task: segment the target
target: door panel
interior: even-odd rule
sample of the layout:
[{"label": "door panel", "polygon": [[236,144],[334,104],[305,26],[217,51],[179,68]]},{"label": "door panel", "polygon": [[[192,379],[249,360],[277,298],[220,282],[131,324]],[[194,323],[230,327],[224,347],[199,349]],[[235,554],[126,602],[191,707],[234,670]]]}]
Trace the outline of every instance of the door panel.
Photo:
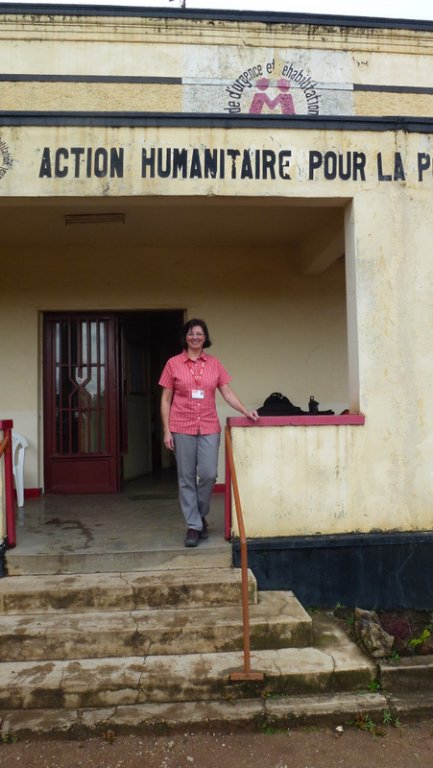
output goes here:
[{"label": "door panel", "polygon": [[47,492],[70,493],[90,493],[115,492],[119,489],[118,394],[116,363],[116,339],[117,325],[115,315],[95,314],[60,313],[45,316],[44,392],[45,406],[45,482]]}]

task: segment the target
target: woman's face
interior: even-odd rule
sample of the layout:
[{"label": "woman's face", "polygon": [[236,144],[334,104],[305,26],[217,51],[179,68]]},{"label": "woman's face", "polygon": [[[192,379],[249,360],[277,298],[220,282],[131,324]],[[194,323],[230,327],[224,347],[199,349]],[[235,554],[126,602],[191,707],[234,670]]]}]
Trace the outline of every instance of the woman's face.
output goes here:
[{"label": "woman's face", "polygon": [[202,350],[205,339],[205,334],[202,327],[198,325],[195,325],[187,332],[186,339],[188,350],[196,352]]}]

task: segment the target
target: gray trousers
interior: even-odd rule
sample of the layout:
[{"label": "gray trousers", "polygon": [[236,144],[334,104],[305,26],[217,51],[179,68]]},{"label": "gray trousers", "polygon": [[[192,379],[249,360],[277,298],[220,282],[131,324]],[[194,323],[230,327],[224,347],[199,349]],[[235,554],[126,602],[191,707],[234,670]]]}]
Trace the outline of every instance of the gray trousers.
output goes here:
[{"label": "gray trousers", "polygon": [[187,527],[199,531],[203,528],[202,519],[208,515],[211,496],[217,476],[220,433],[205,435],[190,435],[178,433],[173,433],[177,466],[180,505]]}]

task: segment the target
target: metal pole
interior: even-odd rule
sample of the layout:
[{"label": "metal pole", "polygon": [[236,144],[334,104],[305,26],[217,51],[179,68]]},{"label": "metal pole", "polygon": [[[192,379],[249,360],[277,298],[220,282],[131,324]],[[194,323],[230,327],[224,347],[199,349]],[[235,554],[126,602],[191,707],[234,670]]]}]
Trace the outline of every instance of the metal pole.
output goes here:
[{"label": "metal pole", "polygon": [[238,525],[240,542],[241,562],[242,607],[243,621],[243,635],[244,667],[243,671],[232,672],[230,677],[232,681],[250,680],[263,680],[265,675],[261,672],[251,672],[250,643],[249,606],[247,546],[245,531],[236,473],[234,462],[230,429],[227,425],[225,429],[226,443],[226,451],[229,463]]}]

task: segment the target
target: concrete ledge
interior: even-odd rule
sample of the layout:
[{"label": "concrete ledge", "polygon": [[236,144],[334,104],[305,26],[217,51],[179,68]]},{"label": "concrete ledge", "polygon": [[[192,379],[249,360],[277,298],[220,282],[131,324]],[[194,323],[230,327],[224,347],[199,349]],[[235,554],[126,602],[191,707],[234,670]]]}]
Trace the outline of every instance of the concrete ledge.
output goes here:
[{"label": "concrete ledge", "polygon": [[219,729],[224,730],[239,728],[255,731],[270,727],[293,727],[299,725],[315,724],[344,725],[364,713],[381,724],[384,711],[391,710],[397,716],[407,719],[433,716],[433,696],[386,696],[382,694],[354,693],[284,697],[277,699],[252,699],[244,701],[223,701],[185,702],[154,704],[150,703],[93,709],[78,709],[60,710],[38,709],[19,710],[2,714],[1,736],[14,734],[21,738],[31,734],[85,737],[113,727],[117,733],[138,731],[150,733],[174,733],[188,726],[197,730]]},{"label": "concrete ledge", "polygon": [[266,713],[269,724],[286,725],[296,725],[314,722],[319,723],[333,722],[337,725],[347,723],[349,718],[354,718],[357,714],[362,713],[372,716],[379,715],[381,722],[383,710],[388,709],[388,703],[384,694],[358,693],[343,693],[304,697],[299,696],[277,699],[267,699],[266,704]]},{"label": "concrete ledge", "polygon": [[352,660],[348,654],[337,655],[311,648],[254,651],[251,655],[252,671],[263,671],[265,680],[231,683],[230,672],[243,669],[243,653],[237,652],[119,658],[89,659],[62,661],[3,662],[0,666],[0,709],[67,708],[103,707],[134,704],[228,699],[233,700],[266,696],[270,694],[287,695],[366,689],[376,673],[375,665],[355,653]]},{"label": "concrete ledge", "polygon": [[[243,644],[242,610],[240,604],[203,608],[190,606],[182,608],[123,611],[101,611],[81,613],[66,613],[62,611],[44,614],[0,616],[1,657],[3,661],[49,660],[135,656],[140,653],[148,655],[190,654],[193,648],[196,653],[217,651],[242,650]],[[312,621],[291,592],[268,592],[261,594],[258,604],[250,606],[250,641],[252,649],[299,647],[312,646]]]},{"label": "concrete ledge", "polygon": [[[196,606],[213,605],[241,605],[241,572],[230,568],[188,568],[169,571],[121,572],[99,574],[39,575],[12,577],[3,580],[0,595],[0,614],[36,613],[65,610],[78,612],[100,610],[114,610],[131,611],[139,608]],[[257,602],[256,580],[249,570],[249,598],[252,603]]]},{"label": "concrete ledge", "polygon": [[392,663],[379,662],[378,666],[380,679],[383,690],[392,693],[399,693],[412,694],[415,692],[422,692],[431,693],[433,690],[433,655],[424,656],[409,658],[401,658],[398,662]]},{"label": "concrete ledge", "polygon": [[408,694],[403,693],[398,695],[387,695],[388,704],[388,708],[394,712],[399,718],[409,719],[416,718],[433,718],[433,693],[431,690],[428,692],[424,692],[420,695],[408,693]]},{"label": "concrete ledge", "polygon": [[184,548],[168,549],[142,550],[123,552],[103,552],[76,553],[38,554],[33,553],[23,554],[16,550],[9,550],[6,555],[7,572],[9,576],[19,576],[29,574],[79,574],[112,571],[114,562],[118,571],[130,572],[135,571],[145,572],[154,569],[168,570],[183,569],[188,567],[229,567],[231,563],[231,551],[228,545],[215,546],[206,550],[203,544],[200,548],[188,550],[186,555]]},{"label": "concrete ledge", "polygon": [[130,732],[138,729],[142,732],[168,733],[183,729],[187,726],[197,730],[241,728],[256,731],[269,726],[286,727],[304,724],[342,724],[362,713],[380,718],[389,705],[385,697],[379,694],[340,694],[285,697],[278,700],[264,699],[253,699],[242,701],[221,701],[187,702],[155,704],[150,703],[94,709],[49,710],[45,709],[24,710],[7,713],[2,720],[2,734],[16,734],[22,738],[27,734],[74,735],[84,737],[112,727],[118,732]]}]

